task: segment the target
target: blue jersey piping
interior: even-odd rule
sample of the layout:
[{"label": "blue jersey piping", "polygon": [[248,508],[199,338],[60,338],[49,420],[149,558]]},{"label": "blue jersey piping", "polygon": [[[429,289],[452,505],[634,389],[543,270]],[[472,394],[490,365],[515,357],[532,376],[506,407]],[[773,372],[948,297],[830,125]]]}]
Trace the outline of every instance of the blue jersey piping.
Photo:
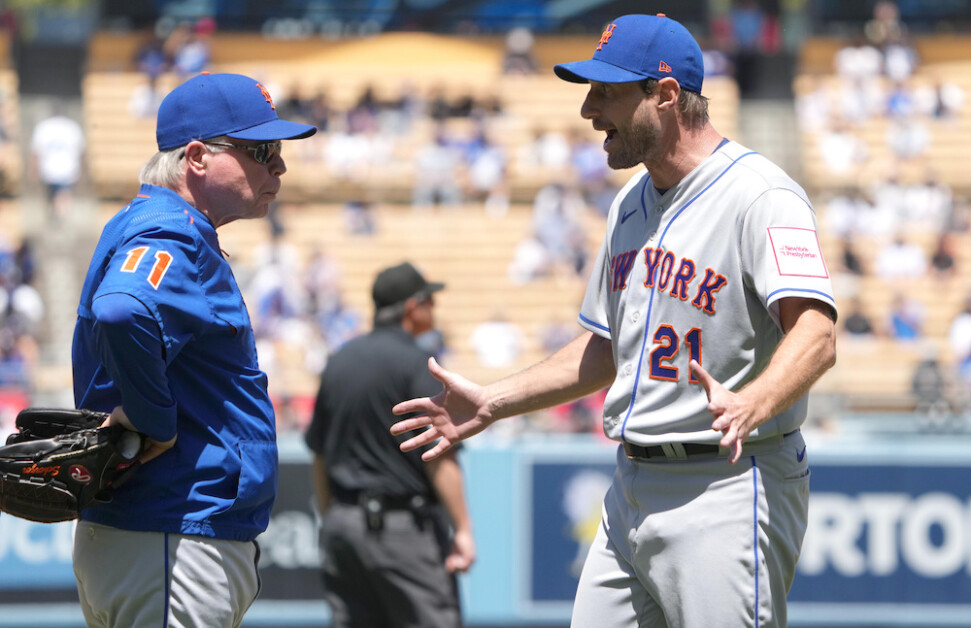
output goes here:
[{"label": "blue jersey piping", "polygon": [[788,288],[781,288],[770,293],[767,297],[767,301],[772,299],[771,298],[775,295],[781,292],[800,292],[820,295],[832,301],[834,298],[830,295],[824,292],[818,290],[810,289]]},{"label": "blue jersey piping", "polygon": [[753,560],[754,580],[755,596],[753,613],[754,615],[754,624],[755,628],[759,628],[760,624],[759,597],[759,566],[758,509],[759,504],[758,499],[759,494],[758,485],[758,470],[755,456],[750,457],[752,465],[753,499]]},{"label": "blue jersey piping", "polygon": [[[637,370],[628,409],[622,424],[621,439],[625,441],[626,427],[636,402],[638,384],[640,380],[644,354],[646,347],[653,306],[653,301],[656,291],[652,288],[649,299],[647,314],[645,318],[644,331],[641,351],[639,356]],[[721,179],[734,165],[743,158],[757,153],[753,150],[741,155],[731,162],[718,176],[680,208],[665,228],[657,244],[657,249],[661,247],[667,232],[684,211]]]},{"label": "blue jersey piping", "polygon": [[591,326],[608,333],[610,332],[609,328],[598,323],[586,317],[581,313],[579,315],[580,320],[586,323]]}]

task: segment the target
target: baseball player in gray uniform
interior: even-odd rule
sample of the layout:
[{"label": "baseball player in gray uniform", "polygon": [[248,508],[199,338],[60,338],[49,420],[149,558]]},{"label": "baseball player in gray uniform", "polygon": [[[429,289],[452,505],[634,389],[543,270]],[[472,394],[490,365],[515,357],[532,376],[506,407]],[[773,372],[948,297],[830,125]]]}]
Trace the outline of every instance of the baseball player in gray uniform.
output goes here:
[{"label": "baseball player in gray uniform", "polygon": [[604,432],[619,443],[615,478],[605,498],[602,523],[583,567],[573,612],[573,628],[638,627],[645,628],[786,627],[786,603],[807,522],[809,471],[805,444],[798,429],[806,417],[808,388],[835,362],[835,306],[830,278],[818,242],[814,213],[805,192],[772,162],[718,133],[708,121],[707,100],[701,96],[703,69],[700,47],[681,24],[664,16],[624,15],[605,27],[591,59],[555,66],[556,75],[567,81],[590,84],[580,114],[604,135],[608,164],[617,170],[645,165],[616,196],[607,220],[607,231],[577,320],[585,332],[538,365],[487,386],[477,385],[429,361],[429,369],[445,386],[438,396],[401,402],[393,411],[422,414],[394,424],[393,433],[424,429],[401,445],[405,451],[436,442],[423,456],[428,460],[498,420],[566,402],[610,385],[604,408]]}]

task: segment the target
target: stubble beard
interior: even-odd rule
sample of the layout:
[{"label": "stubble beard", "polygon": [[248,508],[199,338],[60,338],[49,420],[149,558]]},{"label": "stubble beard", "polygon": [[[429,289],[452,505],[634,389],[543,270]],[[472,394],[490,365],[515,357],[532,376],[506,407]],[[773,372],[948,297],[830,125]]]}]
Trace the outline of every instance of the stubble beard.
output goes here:
[{"label": "stubble beard", "polygon": [[610,169],[620,170],[632,168],[646,161],[650,155],[658,146],[659,131],[654,125],[632,121],[631,126],[624,131],[624,138],[620,150],[607,154],[607,162]]}]

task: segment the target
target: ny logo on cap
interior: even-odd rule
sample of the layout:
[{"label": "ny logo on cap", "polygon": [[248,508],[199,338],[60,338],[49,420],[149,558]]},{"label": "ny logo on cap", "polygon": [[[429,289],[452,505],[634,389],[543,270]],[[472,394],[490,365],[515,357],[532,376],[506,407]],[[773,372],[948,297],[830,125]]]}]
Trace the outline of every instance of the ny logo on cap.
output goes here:
[{"label": "ny logo on cap", "polygon": [[659,64],[659,69],[658,67],[659,72],[670,73],[672,72],[672,67],[662,60]]},{"label": "ny logo on cap", "polygon": [[267,103],[270,103],[271,109],[275,110],[275,106],[273,102],[270,94],[266,88],[260,83],[256,83],[256,87],[259,88],[262,94],[265,98]]},{"label": "ny logo on cap", "polygon": [[608,43],[617,24],[610,24],[603,32],[599,41],[598,45],[597,50],[602,50],[603,45]]}]

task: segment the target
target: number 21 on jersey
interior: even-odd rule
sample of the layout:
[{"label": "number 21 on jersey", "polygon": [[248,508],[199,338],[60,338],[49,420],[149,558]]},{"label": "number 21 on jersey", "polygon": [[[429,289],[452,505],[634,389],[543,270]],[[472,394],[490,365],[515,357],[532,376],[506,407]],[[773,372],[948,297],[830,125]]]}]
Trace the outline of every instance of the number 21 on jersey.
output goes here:
[{"label": "number 21 on jersey", "polygon": [[[654,333],[653,339],[654,347],[650,353],[650,377],[654,379],[677,382],[679,378],[679,368],[669,365],[679,352],[681,344],[680,336],[671,325],[661,324]],[[690,358],[702,365],[701,352],[701,328],[694,327],[684,334],[684,343],[688,349]],[[699,383],[698,379],[693,374],[689,372],[689,383]]]},{"label": "number 21 on jersey", "polygon": [[[173,258],[171,254],[163,250],[157,250],[154,255],[155,261],[147,277],[147,281],[153,288],[157,290],[163,278],[171,263]],[[127,256],[121,267],[120,272],[135,273],[145,255],[150,249],[146,246],[140,246],[128,251]]]}]

